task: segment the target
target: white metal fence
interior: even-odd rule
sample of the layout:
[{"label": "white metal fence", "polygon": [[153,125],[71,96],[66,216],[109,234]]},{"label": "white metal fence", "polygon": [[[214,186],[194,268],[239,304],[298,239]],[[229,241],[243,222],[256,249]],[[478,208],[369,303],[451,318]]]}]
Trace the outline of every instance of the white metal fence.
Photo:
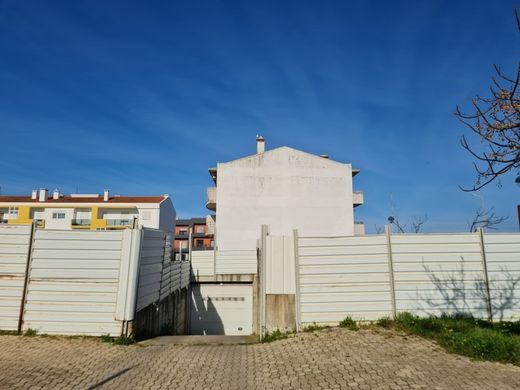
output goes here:
[{"label": "white metal fence", "polygon": [[208,250],[206,251],[191,251],[191,257],[192,270],[193,276],[197,279],[200,277],[220,275],[231,274],[257,274],[257,254],[256,250],[231,250],[219,251]]},{"label": "white metal fence", "polygon": [[36,329],[41,333],[54,334],[83,334],[87,335],[118,334],[121,330],[121,323],[115,319],[123,236],[123,231],[100,232],[90,231],[77,231],[36,230],[34,240],[25,307],[23,330]]},{"label": "white metal fence", "polygon": [[405,311],[421,315],[439,315],[443,313],[467,313],[479,318],[507,319],[520,318],[520,234],[490,234],[481,232],[462,234],[390,234],[388,230],[386,235],[355,237],[328,237],[320,238],[302,237],[297,239],[297,275],[299,320],[300,324],[317,323],[336,323],[347,315],[360,319],[371,320]]},{"label": "white metal fence", "polygon": [[[364,320],[372,320],[406,311],[419,315],[439,315],[443,313],[465,313],[480,318],[491,318],[495,320],[520,318],[520,233],[508,233],[400,234],[392,234],[388,228],[386,234],[348,237],[298,237],[297,230],[292,237],[282,237],[263,235],[260,246],[266,253],[262,257],[262,294],[295,294],[296,326],[302,326],[313,323],[336,324],[347,316]],[[291,243],[296,250],[291,251]]]},{"label": "white metal fence", "polygon": [[0,330],[26,330],[30,328],[49,334],[119,335],[126,322],[133,320],[136,312],[149,305],[160,301],[173,292],[189,285],[189,262],[171,261],[171,239],[169,234],[153,229],[113,231],[35,230],[31,240],[31,226],[0,226]]},{"label": "white metal fence", "polygon": [[0,330],[16,331],[18,327],[22,298],[23,294],[27,260],[31,239],[31,226],[2,226],[0,230]]}]

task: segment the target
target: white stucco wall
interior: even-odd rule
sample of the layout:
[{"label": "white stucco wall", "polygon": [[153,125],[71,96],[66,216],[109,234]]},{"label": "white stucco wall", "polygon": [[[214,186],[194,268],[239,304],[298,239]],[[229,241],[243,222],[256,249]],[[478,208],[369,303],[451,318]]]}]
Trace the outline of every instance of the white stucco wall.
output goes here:
[{"label": "white stucco wall", "polygon": [[352,171],[351,165],[340,163],[286,147],[283,147],[227,163],[218,163],[217,200],[217,245],[219,250],[243,250],[256,248],[256,241],[260,236],[261,224],[270,224],[272,235],[290,235],[296,227],[301,235],[309,236],[316,235],[354,235],[353,216]]}]

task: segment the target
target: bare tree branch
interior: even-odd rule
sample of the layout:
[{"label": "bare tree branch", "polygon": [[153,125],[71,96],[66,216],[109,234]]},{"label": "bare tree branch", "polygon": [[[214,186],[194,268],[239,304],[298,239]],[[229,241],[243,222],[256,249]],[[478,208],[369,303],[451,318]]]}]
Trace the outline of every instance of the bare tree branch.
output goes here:
[{"label": "bare tree branch", "polygon": [[469,222],[468,224],[470,232],[476,232],[479,228],[488,229],[496,229],[496,225],[501,223],[508,219],[508,217],[503,217],[495,215],[493,208],[488,209],[477,209],[474,217],[470,224]]},{"label": "bare tree branch", "polygon": [[[476,96],[472,102],[473,113],[464,113],[457,105],[455,113],[459,120],[467,126],[478,138],[484,149],[468,142],[464,135],[461,139],[461,144],[476,160],[474,167],[477,174],[473,186],[466,188],[459,186],[464,192],[476,191],[498,179],[507,172],[520,169],[520,61],[517,67],[515,76],[510,77],[503,73],[499,66],[494,65],[496,76],[492,80],[491,97],[484,97]],[[520,31],[520,19],[519,12],[515,8],[515,16],[517,24]]]}]

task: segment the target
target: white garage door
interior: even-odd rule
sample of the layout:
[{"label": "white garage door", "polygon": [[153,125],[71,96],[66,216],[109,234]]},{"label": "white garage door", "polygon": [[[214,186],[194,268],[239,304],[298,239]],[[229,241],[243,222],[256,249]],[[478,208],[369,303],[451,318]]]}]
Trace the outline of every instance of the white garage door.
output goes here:
[{"label": "white garage door", "polygon": [[252,284],[192,284],[191,307],[191,334],[196,335],[248,335],[252,334]]}]

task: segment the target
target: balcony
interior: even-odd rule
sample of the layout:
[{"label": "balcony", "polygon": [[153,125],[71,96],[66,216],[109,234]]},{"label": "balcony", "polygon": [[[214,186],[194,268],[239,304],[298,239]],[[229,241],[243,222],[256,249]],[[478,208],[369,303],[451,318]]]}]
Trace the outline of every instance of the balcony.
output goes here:
[{"label": "balcony", "polygon": [[216,211],[216,187],[209,187],[208,186],[207,191],[206,208],[212,211]]},{"label": "balcony", "polygon": [[74,229],[89,229],[91,225],[91,219],[73,219],[71,222],[71,227]]},{"label": "balcony", "polygon": [[363,192],[359,191],[354,191],[353,194],[353,206],[356,207],[363,204],[364,202],[364,196]]},{"label": "balcony", "polygon": [[354,235],[357,236],[364,236],[365,234],[365,227],[364,222],[355,221],[354,224]]},{"label": "balcony", "polygon": [[33,221],[36,227],[39,228],[45,228],[45,220],[43,219],[34,219]]},{"label": "balcony", "polygon": [[133,227],[134,221],[133,219],[106,219],[106,229],[122,229],[129,228]]}]

